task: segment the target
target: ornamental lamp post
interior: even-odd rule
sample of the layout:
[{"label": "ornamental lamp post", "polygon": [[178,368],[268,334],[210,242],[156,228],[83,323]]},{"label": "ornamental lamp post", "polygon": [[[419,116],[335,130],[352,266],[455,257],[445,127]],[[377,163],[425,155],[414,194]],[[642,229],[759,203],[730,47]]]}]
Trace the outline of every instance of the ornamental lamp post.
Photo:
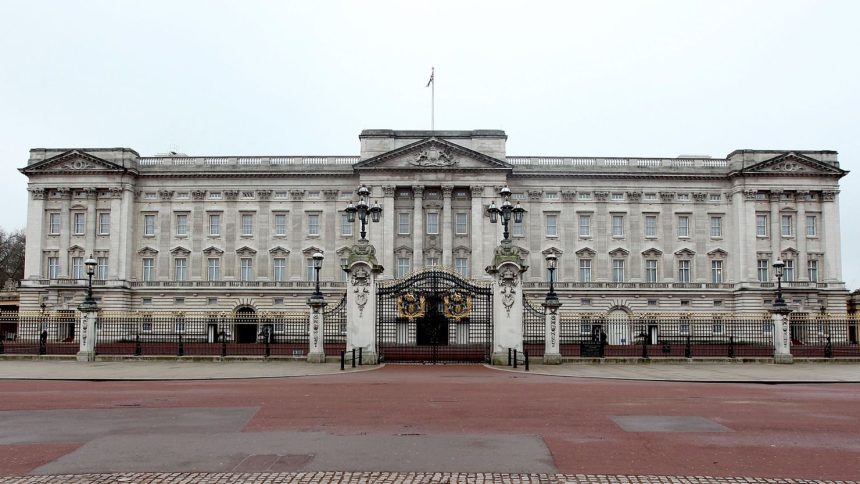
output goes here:
[{"label": "ornamental lamp post", "polygon": [[368,200],[370,195],[370,191],[365,185],[361,185],[358,189],[359,200],[355,205],[350,201],[345,210],[347,217],[347,221],[352,224],[355,220],[357,215],[361,223],[360,236],[360,240],[366,241],[366,226],[369,214],[372,222],[379,222],[382,210],[377,201],[375,201],[373,206],[368,206]]},{"label": "ornamental lamp post", "polygon": [[88,258],[84,263],[86,268],[86,272],[88,277],[88,285],[87,294],[84,303],[88,305],[95,305],[95,300],[93,297],[92,284],[92,280],[95,273],[97,262],[91,254]]},{"label": "ornamental lamp post", "polygon": [[311,298],[317,299],[322,299],[322,294],[320,290],[320,271],[322,267],[324,257],[322,253],[317,252],[312,255],[313,267],[315,271],[315,290]]},{"label": "ornamental lamp post", "polygon": [[787,305],[784,300],[782,295],[781,280],[784,274],[785,262],[778,258],[773,265],[774,270],[777,280],[777,292],[775,301],[773,305],[775,309],[784,309]]},{"label": "ornamental lamp post", "polygon": [[521,223],[523,219],[523,213],[526,211],[520,205],[518,201],[515,207],[510,203],[510,198],[512,194],[511,190],[506,186],[500,190],[500,195],[502,199],[501,207],[497,207],[493,200],[487,210],[491,223],[497,223],[500,218],[504,228],[503,235],[503,242],[509,240],[510,236],[509,227],[509,222],[513,216],[514,223]]},{"label": "ornamental lamp post", "polygon": [[547,268],[549,272],[549,282],[550,284],[548,292],[545,299],[545,305],[551,309],[560,306],[559,299],[554,289],[554,273],[557,267],[557,255],[550,253],[546,255]]}]

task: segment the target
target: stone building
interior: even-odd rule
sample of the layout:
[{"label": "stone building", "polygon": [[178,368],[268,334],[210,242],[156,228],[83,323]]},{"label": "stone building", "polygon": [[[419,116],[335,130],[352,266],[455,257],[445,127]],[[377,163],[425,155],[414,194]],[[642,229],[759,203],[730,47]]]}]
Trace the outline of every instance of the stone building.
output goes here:
[{"label": "stone building", "polygon": [[557,289],[565,311],[628,312],[730,312],[759,314],[770,306],[776,284],[771,265],[778,257],[786,262],[785,295],[795,312],[846,312],[846,291],[841,272],[838,180],[845,175],[834,151],[735,150],[724,158],[696,157],[656,158],[508,156],[505,132],[497,130],[451,131],[363,130],[359,156],[189,156],[177,154],[145,157],[128,148],[32,149],[23,173],[29,178],[26,277],[21,286],[21,310],[36,310],[42,297],[51,310],[73,309],[82,299],[87,280],[83,262],[91,253],[98,263],[93,285],[101,307],[110,311],[158,310],[216,312],[306,310],[305,299],[312,289],[311,255],[320,250],[326,257],[320,277],[326,298],[339,300],[344,290],[344,251],[358,239],[358,223],[348,223],[344,211],[359,185],[366,185],[382,208],[382,221],[367,227],[385,278],[396,278],[428,265],[447,266],[469,278],[482,278],[501,237],[501,225],[490,223],[485,211],[504,185],[512,188],[512,201],[526,209],[524,221],[511,227],[514,243],[527,251],[529,268],[524,275],[526,294],[541,299],[547,290],[545,255],[558,255]]}]

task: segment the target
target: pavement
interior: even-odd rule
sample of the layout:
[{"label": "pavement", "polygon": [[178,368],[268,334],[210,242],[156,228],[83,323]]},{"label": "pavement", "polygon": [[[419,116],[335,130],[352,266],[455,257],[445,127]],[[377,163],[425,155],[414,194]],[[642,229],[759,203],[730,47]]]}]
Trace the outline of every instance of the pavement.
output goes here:
[{"label": "pavement", "polygon": [[[157,380],[202,380],[301,377],[374,370],[382,366],[366,366],[341,370],[338,363],[313,364],[295,360],[235,361],[218,361],[148,360],[80,362],[68,360],[44,359],[22,360],[0,360],[0,379],[69,380],[107,381],[126,380],[134,381]],[[730,363],[723,359],[719,362],[656,362],[649,364],[598,364],[568,363],[560,365],[531,365],[530,374],[549,376],[625,380],[696,382],[773,383],[860,383],[860,363],[827,362],[784,364],[762,363]],[[522,366],[517,368],[486,366],[495,370],[525,372]]]}]

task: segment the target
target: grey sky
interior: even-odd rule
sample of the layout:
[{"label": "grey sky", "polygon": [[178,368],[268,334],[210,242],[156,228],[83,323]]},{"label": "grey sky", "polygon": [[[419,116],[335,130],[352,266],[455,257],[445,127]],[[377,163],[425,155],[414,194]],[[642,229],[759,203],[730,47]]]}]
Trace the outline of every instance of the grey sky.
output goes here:
[{"label": "grey sky", "polygon": [[[722,157],[737,148],[837,149],[843,169],[859,171],[860,69],[858,65],[860,2],[813,1],[539,2],[465,1],[384,2],[42,1],[17,2],[0,0],[0,206],[0,227],[12,229],[25,225],[26,178],[15,170],[25,164],[29,147],[128,146],[145,156],[174,149],[191,154],[358,154],[358,134],[363,128],[429,129],[430,90],[424,87],[432,66],[436,67],[436,127],[440,129],[500,128],[508,131],[508,154],[671,156],[696,153]],[[860,252],[852,250],[860,237],[860,226],[851,212],[859,207],[858,173],[842,180],[843,275],[850,289],[860,286]]]}]

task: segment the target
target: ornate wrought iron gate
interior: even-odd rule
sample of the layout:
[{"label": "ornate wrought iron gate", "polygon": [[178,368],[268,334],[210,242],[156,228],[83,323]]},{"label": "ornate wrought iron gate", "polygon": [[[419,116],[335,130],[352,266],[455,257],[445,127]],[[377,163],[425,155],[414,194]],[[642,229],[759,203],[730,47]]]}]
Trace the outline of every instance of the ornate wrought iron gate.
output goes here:
[{"label": "ornate wrought iron gate", "polygon": [[380,361],[392,362],[486,362],[490,360],[493,334],[492,307],[492,291],[490,285],[479,285],[465,280],[455,273],[436,268],[432,268],[414,274],[405,279],[380,284],[378,295],[376,337]]}]

